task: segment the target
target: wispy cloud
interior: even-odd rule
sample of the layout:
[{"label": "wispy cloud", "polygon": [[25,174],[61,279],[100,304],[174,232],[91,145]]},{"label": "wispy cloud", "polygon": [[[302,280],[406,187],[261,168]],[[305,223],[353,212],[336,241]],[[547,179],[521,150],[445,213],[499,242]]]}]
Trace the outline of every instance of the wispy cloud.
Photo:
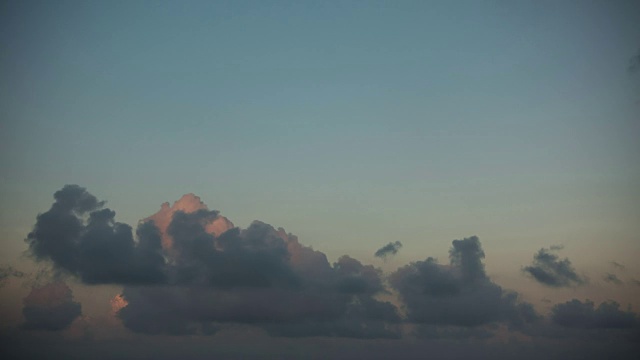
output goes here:
[{"label": "wispy cloud", "polygon": [[566,287],[576,285],[581,285],[585,283],[586,279],[578,275],[572,265],[568,258],[561,259],[549,250],[542,248],[534,256],[532,264],[523,268],[523,271],[542,284],[552,287]]},{"label": "wispy cloud", "polygon": [[622,264],[615,261],[611,261],[610,264],[614,267],[621,270],[626,270],[626,267]]},{"label": "wispy cloud", "polygon": [[387,258],[387,256],[393,255],[397,254],[397,253],[402,246],[402,244],[399,240],[395,242],[391,242],[376,251],[374,255],[377,257],[385,259]]},{"label": "wispy cloud", "polygon": [[606,282],[611,283],[617,285],[622,285],[624,284],[623,281],[618,278],[615,274],[608,273],[604,275],[603,280]]}]

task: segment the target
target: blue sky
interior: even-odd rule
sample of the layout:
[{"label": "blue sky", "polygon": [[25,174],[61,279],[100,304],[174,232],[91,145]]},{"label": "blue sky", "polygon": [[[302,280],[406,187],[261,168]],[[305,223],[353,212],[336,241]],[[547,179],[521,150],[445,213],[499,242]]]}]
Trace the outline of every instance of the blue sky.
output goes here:
[{"label": "blue sky", "polygon": [[[354,216],[367,223],[363,209],[384,218],[391,215],[409,224],[444,213],[455,216],[458,227],[474,221],[474,213],[501,218],[520,208],[565,217],[578,208],[606,206],[605,216],[618,217],[617,212],[638,214],[638,207],[628,201],[639,176],[636,156],[638,79],[627,72],[628,59],[636,53],[639,34],[632,3],[572,2],[397,2],[339,3],[235,2],[111,2],[5,3],[11,14],[3,26],[3,196],[12,204],[26,202],[24,211],[33,213],[32,203],[46,204],[53,190],[66,183],[79,183],[108,198],[125,220],[134,221],[143,213],[186,192],[194,192],[245,222],[256,216],[281,221],[294,214],[333,222]],[[539,226],[526,222],[524,232]]]},{"label": "blue sky", "polygon": [[[640,277],[636,258],[640,250],[639,199],[640,73],[628,72],[629,59],[640,49],[640,12],[634,1],[410,1],[386,2],[190,1],[186,2],[126,1],[2,2],[0,31],[0,194],[1,262],[13,263],[26,248],[24,240],[39,213],[50,207],[53,193],[67,183],[83,185],[117,212],[117,220],[133,224],[185,193],[194,193],[242,228],[255,219],[283,227],[333,260],[345,253],[388,270],[432,255],[445,260],[450,241],[476,234],[483,241],[489,272],[539,301],[538,291],[559,298],[600,293],[602,284],[561,295],[538,287],[519,272],[539,248],[562,243],[575,266],[597,280],[613,260],[627,265],[628,276]],[[401,241],[405,246],[393,260],[383,265],[372,253],[389,241]],[[638,290],[609,291],[620,302],[637,302]]]}]

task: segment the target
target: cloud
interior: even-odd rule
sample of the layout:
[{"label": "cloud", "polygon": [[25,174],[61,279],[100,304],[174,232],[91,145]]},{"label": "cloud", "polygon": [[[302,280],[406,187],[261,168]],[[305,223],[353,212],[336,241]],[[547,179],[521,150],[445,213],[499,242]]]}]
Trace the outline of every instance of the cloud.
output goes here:
[{"label": "cloud", "polygon": [[380,271],[345,255],[331,266],[323,253],[301,245],[295,236],[256,220],[246,229],[226,228],[230,222],[225,220],[222,227],[212,227],[220,217],[218,211],[210,210],[198,200],[193,207],[195,196],[187,196],[174,204],[170,221],[159,228],[151,217],[139,226],[139,234],[149,234],[157,243],[169,238],[169,244],[161,247],[166,260],[163,271],[168,281],[161,286],[126,286],[118,300],[117,315],[130,330],[145,333],[186,334],[213,334],[224,324],[243,323],[258,326],[277,336],[308,336],[397,337],[397,331],[387,324],[400,321],[394,305],[374,299],[374,295],[385,292]]},{"label": "cloud", "polygon": [[607,273],[603,278],[604,281],[610,283],[617,285],[622,285],[623,283],[615,274]]},{"label": "cloud", "polygon": [[[254,221],[245,229],[235,227],[216,210],[211,210],[194,194],[185,195],[171,206],[166,202],[158,212],[140,222],[135,232],[127,225],[115,221],[115,213],[83,188],[70,184],[54,194],[55,202],[48,211],[38,215],[35,226],[27,239],[32,257],[51,264],[57,272],[73,275],[86,284],[120,284],[124,290],[111,301],[113,315],[120,319],[125,327],[139,334],[210,335],[237,325],[258,329],[276,337],[307,337],[398,338],[408,331],[421,338],[484,339],[491,336],[499,323],[512,331],[539,325],[540,318],[531,304],[521,301],[517,293],[505,290],[490,279],[485,270],[485,253],[477,236],[452,241],[448,264],[440,264],[432,257],[403,266],[385,278],[380,269],[346,255],[331,264],[325,254],[300,243],[295,235],[260,221]],[[595,308],[587,302],[581,308],[574,303],[555,305],[552,320],[557,327],[568,328],[578,312],[577,324],[588,324],[592,327],[621,326],[636,318],[634,314],[620,311],[613,303],[605,303]],[[583,283],[567,259],[561,260],[549,250],[541,249],[534,257],[534,263],[523,270],[541,282],[556,287]],[[25,302],[25,315],[31,328],[63,328],[80,315],[80,304],[73,302],[70,289],[61,307],[52,312]],[[397,241],[382,248],[375,254],[382,257],[397,252],[401,245]],[[379,300],[396,296],[402,308],[403,317],[392,302]],[[52,313],[66,321],[40,320]],[[608,274],[608,281],[615,283],[616,275]]]},{"label": "cloud", "polygon": [[397,337],[399,333],[388,324],[400,321],[395,308],[391,303],[376,300],[373,296],[384,291],[380,270],[364,265],[350,257],[344,256],[331,266],[322,253],[300,245],[296,237],[262,222],[254,222],[247,230],[231,229],[217,237],[208,234],[202,222],[193,220],[207,215],[198,211],[191,214],[177,213],[168,229],[174,240],[174,248],[179,255],[175,267],[179,273],[173,286],[126,286],[121,297],[127,305],[119,309],[118,314],[125,326],[134,331],[146,333],[191,334],[213,333],[223,324],[243,323],[261,327],[274,336],[338,336],[367,338],[372,337]]},{"label": "cloud", "polygon": [[0,288],[4,286],[11,277],[22,278],[25,274],[21,271],[17,270],[10,266],[0,266]]},{"label": "cloud", "polygon": [[399,240],[395,242],[391,242],[381,248],[375,252],[374,256],[386,259],[387,256],[397,254],[397,253],[402,246],[402,244]]},{"label": "cloud", "polygon": [[66,272],[79,277],[83,282],[91,284],[112,283],[122,284],[141,283],[160,283],[166,281],[163,271],[164,259],[160,251],[161,245],[156,228],[143,222],[138,228],[137,234],[139,241],[134,241],[131,226],[114,221],[115,212],[104,207],[105,201],[99,201],[83,188],[76,185],[68,185],[54,194],[55,202],[47,212],[38,215],[36,224],[27,238],[31,254],[38,260],[51,260],[56,270]]},{"label": "cloud", "polygon": [[574,298],[573,300],[560,304],[555,305],[552,310],[551,317],[552,322],[563,327],[578,328],[632,328],[638,326],[638,319],[637,315],[630,311],[623,311],[619,309],[619,303],[612,301],[602,302],[596,309],[594,303],[588,300],[582,302]]},{"label": "cloud", "polygon": [[25,319],[24,328],[31,330],[42,330],[55,331],[67,328],[75,319],[81,315],[81,307],[80,303],[73,301],[71,289],[65,284],[61,282],[55,282],[39,287],[34,287],[24,300],[23,315]]},{"label": "cloud", "polygon": [[532,265],[524,267],[523,271],[531,276],[537,281],[545,285],[552,287],[568,287],[574,285],[583,285],[587,280],[578,275],[572,265],[568,258],[560,260],[558,256],[553,254],[549,250],[542,248],[534,255],[534,259]]},{"label": "cloud", "polygon": [[[143,222],[152,221],[158,229],[161,235],[161,242],[164,250],[169,251],[173,248],[174,239],[167,231],[175,213],[179,212],[188,213],[193,213],[201,210],[208,211],[209,209],[198,196],[190,193],[183,196],[171,206],[168,202],[163,203],[159,211],[143,220]],[[233,223],[223,216],[218,215],[210,219],[205,226],[207,233],[217,236],[234,227]]]},{"label": "cloud", "polygon": [[441,265],[433,258],[415,262],[400,268],[389,277],[390,285],[397,290],[406,307],[408,321],[416,323],[470,327],[505,321],[515,326],[534,321],[539,317],[530,304],[519,302],[517,294],[504,291],[501,287],[491,281],[485,272],[482,260],[485,256],[479,240],[476,235],[462,240],[454,240],[450,252],[450,265]]},{"label": "cloud", "polygon": [[130,226],[114,221],[115,213],[83,188],[76,185],[68,185],[54,194],[55,202],[47,212],[38,215],[36,223],[27,240],[31,254],[38,260],[51,262],[57,271],[73,275],[88,284],[114,283],[126,286],[116,301],[116,312],[125,326],[136,332],[176,334],[214,333],[219,323],[242,323],[260,326],[273,335],[306,336],[398,337],[393,325],[400,320],[394,305],[373,298],[385,291],[380,270],[347,256],[342,257],[331,266],[324,254],[300,244],[295,236],[256,220],[246,229],[233,228],[231,222],[221,217],[218,211],[210,210],[195,195],[186,195],[171,207],[164,203],[159,212],[139,223],[135,238]]},{"label": "cloud", "polygon": [[626,270],[626,267],[622,264],[619,263],[615,261],[610,261],[611,265],[618,269],[622,270]]}]

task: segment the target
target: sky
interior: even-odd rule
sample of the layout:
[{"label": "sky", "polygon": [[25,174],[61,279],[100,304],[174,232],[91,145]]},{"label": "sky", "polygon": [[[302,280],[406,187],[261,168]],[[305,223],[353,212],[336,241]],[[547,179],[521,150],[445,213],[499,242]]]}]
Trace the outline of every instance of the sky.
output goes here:
[{"label": "sky", "polygon": [[[192,348],[192,359],[215,350],[237,358],[297,358],[330,354],[334,358],[392,354],[410,358],[429,350],[441,358],[457,358],[469,352],[491,358],[517,353],[544,357],[550,335],[570,340],[554,342],[557,357],[574,354],[570,341],[586,341],[592,355],[629,355],[634,340],[612,342],[600,332],[637,340],[640,332],[640,190],[640,8],[635,1],[459,1],[441,1],[4,1],[0,6],[0,296],[2,300],[2,337],[33,358],[40,356],[28,343],[64,356],[114,344],[136,358],[135,342],[156,344],[156,353],[179,358],[170,345]],[[175,299],[176,308],[155,310],[183,314],[151,323],[144,305],[156,298]],[[484,298],[487,318],[463,310]],[[269,298],[296,311],[249,301],[256,298]],[[564,315],[579,313],[583,322],[567,322]]]}]

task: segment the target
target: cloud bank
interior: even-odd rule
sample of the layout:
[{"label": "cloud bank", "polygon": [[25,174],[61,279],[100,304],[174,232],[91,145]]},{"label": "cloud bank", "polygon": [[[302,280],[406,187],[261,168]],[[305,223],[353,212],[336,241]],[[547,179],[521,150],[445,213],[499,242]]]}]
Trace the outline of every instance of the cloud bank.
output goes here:
[{"label": "cloud bank", "polygon": [[195,195],[187,195],[170,207],[165,203],[160,211],[139,224],[134,238],[132,229],[127,225],[114,221],[115,213],[83,188],[70,184],[54,194],[55,201],[50,209],[37,217],[36,225],[28,237],[30,251],[37,260],[50,260],[57,271],[75,276],[87,284],[125,284],[121,297],[126,304],[116,312],[125,326],[136,332],[178,334],[215,333],[221,323],[244,323],[259,326],[274,335],[295,336],[398,337],[394,325],[401,320],[391,303],[378,300],[375,296],[386,291],[379,270],[345,255],[331,265],[324,254],[300,244],[296,236],[256,220],[246,229],[236,228],[215,210],[209,210]]},{"label": "cloud bank", "polygon": [[[57,275],[70,275],[88,285],[115,284],[123,286],[123,291],[111,300],[112,313],[128,329],[136,333],[158,335],[211,335],[237,325],[255,327],[272,336],[285,338],[306,337],[378,338],[397,339],[409,334],[425,339],[489,339],[500,326],[525,333],[551,327],[573,329],[635,328],[638,319],[634,313],[621,311],[616,303],[604,303],[596,308],[593,303],[576,300],[554,306],[551,317],[544,319],[516,293],[503,289],[486,274],[484,261],[485,253],[477,235],[452,241],[448,263],[442,264],[431,257],[402,266],[387,276],[379,269],[346,255],[331,264],[325,254],[300,243],[295,235],[256,220],[245,229],[236,227],[216,210],[211,210],[195,195],[187,194],[173,204],[164,203],[158,212],[141,220],[135,230],[115,220],[115,213],[83,187],[68,185],[54,194],[54,202],[49,210],[37,216],[33,230],[28,236],[29,251],[35,259],[51,265]],[[57,296],[29,295],[25,301],[25,328],[63,330],[81,314],[80,304],[73,301],[69,287],[57,283],[34,294],[52,293]],[[567,258],[562,260],[552,252],[562,247],[540,250],[524,271],[543,284],[558,287],[584,283]],[[383,257],[397,253],[402,244],[394,241],[379,249],[375,256]]]},{"label": "cloud bank", "polygon": [[620,305],[616,302],[612,301],[603,302],[596,309],[594,303],[588,300],[582,302],[576,299],[564,303],[555,305],[552,310],[551,319],[554,323],[565,327],[578,328],[600,328],[604,329],[619,328],[633,328],[639,325],[637,315],[630,311],[623,311],[619,309]]}]

